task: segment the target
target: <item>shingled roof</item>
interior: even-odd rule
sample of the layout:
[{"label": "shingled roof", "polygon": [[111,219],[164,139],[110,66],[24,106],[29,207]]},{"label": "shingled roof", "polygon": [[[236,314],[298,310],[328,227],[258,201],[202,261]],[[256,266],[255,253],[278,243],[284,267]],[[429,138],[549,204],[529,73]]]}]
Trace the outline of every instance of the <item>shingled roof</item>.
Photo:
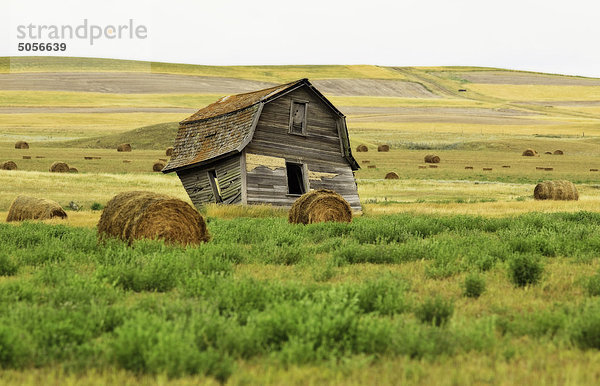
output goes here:
[{"label": "shingled roof", "polygon": [[[181,169],[205,163],[218,158],[226,157],[237,152],[241,152],[252,139],[254,128],[262,110],[262,106],[269,101],[285,93],[302,86],[308,86],[338,115],[344,119],[344,114],[337,110],[306,78],[293,82],[253,92],[223,97],[180,122],[180,126],[175,141],[173,154],[162,173],[167,173]],[[345,156],[354,168],[358,168],[356,161],[352,158],[348,143]],[[348,142],[346,133],[346,138],[344,142]]]}]

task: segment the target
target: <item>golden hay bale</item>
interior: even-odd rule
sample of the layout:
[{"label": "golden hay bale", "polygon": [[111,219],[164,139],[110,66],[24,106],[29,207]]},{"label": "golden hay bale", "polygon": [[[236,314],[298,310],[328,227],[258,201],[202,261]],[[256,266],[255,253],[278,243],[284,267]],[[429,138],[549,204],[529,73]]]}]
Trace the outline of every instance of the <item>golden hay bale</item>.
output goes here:
[{"label": "golden hay bale", "polygon": [[13,202],[10,207],[6,221],[9,222],[13,221],[36,220],[40,220],[51,219],[57,217],[64,219],[67,218],[67,214],[58,203],[50,200],[31,197],[30,196],[20,195]]},{"label": "golden hay bale", "polygon": [[69,165],[63,162],[54,162],[51,166],[49,170],[50,172],[54,172],[63,173],[69,172]]},{"label": "golden hay bale", "polygon": [[599,170],[600,169],[591,168],[590,171],[593,172],[598,172]]},{"label": "golden hay bale", "polygon": [[131,152],[132,150],[131,144],[125,143],[117,146],[117,151],[120,152]]},{"label": "golden hay bale", "polygon": [[167,164],[163,161],[159,160],[153,164],[153,171],[156,172],[161,172],[162,170],[166,165]]},{"label": "golden hay bale", "polygon": [[488,167],[484,167],[483,170],[484,171],[492,171],[493,169]]},{"label": "golden hay bale", "polygon": [[368,160],[363,160],[362,162],[363,164],[367,164],[371,162]]},{"label": "golden hay bale", "polygon": [[29,146],[27,142],[23,141],[17,141],[15,144],[15,149],[29,149]]},{"label": "golden hay bale", "polygon": [[84,156],[84,159],[87,160],[92,160],[95,158],[91,156]]},{"label": "golden hay bale", "polygon": [[473,166],[465,166],[465,169],[472,170],[474,169]]},{"label": "golden hay bale", "polygon": [[385,175],[385,179],[399,179],[399,175],[397,173],[393,172],[390,172]]},{"label": "golden hay bale", "polygon": [[78,173],[78,169],[73,167],[70,167],[68,172],[71,173]]},{"label": "golden hay bale", "polygon": [[552,152],[548,151],[547,151],[543,154],[552,155]]},{"label": "golden hay bale", "polygon": [[502,168],[511,168],[511,166],[509,165],[503,165]]},{"label": "golden hay bale", "polygon": [[544,167],[540,167],[538,166],[537,165],[536,170],[543,170],[546,168]]},{"label": "golden hay bale", "polygon": [[534,190],[534,198],[537,200],[578,200],[579,196],[578,192],[575,186],[572,182],[565,180],[559,180],[555,181],[547,181],[537,184]]},{"label": "golden hay bale", "polygon": [[362,144],[360,145],[356,148],[357,153],[358,152],[368,152],[368,147],[366,145]]},{"label": "golden hay bale", "polygon": [[389,152],[390,148],[390,146],[386,144],[382,144],[384,145],[379,145],[377,151],[380,152]]},{"label": "golden hay bale", "polygon": [[534,156],[538,153],[535,150],[531,149],[525,149],[527,150],[523,151],[522,156]]},{"label": "golden hay bale", "polygon": [[126,163],[130,163],[133,161],[129,160],[124,160],[121,162]]},{"label": "golden hay bale", "polygon": [[368,167],[366,168],[371,169],[375,169],[376,167],[376,165],[368,165]]},{"label": "golden hay bale", "polygon": [[424,157],[424,161],[427,163],[439,163],[440,161],[440,157],[436,155],[430,154],[429,154]]},{"label": "golden hay bale", "polygon": [[204,219],[194,208],[187,203],[176,198],[152,192],[138,191],[132,191],[118,194],[109,201],[103,211],[97,227],[99,238],[115,237],[130,243],[137,239],[160,239],[171,244],[177,243],[185,245],[206,242],[210,239]]},{"label": "golden hay bale", "polygon": [[435,165],[431,164],[427,166],[429,166],[429,168],[438,168],[438,165]]},{"label": "golden hay bale", "polygon": [[352,214],[351,207],[345,199],[334,191],[330,190],[322,189],[320,190],[312,191],[303,195],[295,201],[288,214],[288,222],[295,224],[306,224],[331,221],[340,222],[352,222]]},{"label": "golden hay bale", "polygon": [[16,163],[12,161],[5,161],[1,163],[0,164],[0,170],[17,170],[18,168]]},{"label": "golden hay bale", "polygon": [[553,154],[556,155],[564,155],[564,152],[561,150],[555,150]]},{"label": "golden hay bale", "polygon": [[421,169],[427,169],[427,166],[425,165],[419,165],[418,168]]},{"label": "golden hay bale", "polygon": [[23,156],[22,159],[27,159],[27,160],[31,159],[31,156]]},{"label": "golden hay bale", "polygon": [[174,148],[172,147],[168,147],[165,152],[166,156],[171,157],[173,154]]},{"label": "golden hay bale", "polygon": [[551,171],[555,170],[551,167],[548,167],[543,169],[546,171]]},{"label": "golden hay bale", "polygon": [[35,158],[41,159],[46,158],[45,156],[36,156]]}]

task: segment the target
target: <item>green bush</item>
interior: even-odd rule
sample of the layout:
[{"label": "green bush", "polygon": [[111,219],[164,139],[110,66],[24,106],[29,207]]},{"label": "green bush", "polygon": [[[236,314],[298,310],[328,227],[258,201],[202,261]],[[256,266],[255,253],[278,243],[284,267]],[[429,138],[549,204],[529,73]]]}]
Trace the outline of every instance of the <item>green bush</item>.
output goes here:
[{"label": "green bush", "polygon": [[595,303],[585,308],[575,320],[570,329],[571,340],[581,349],[595,349],[600,350],[600,303]]},{"label": "green bush", "polygon": [[11,276],[15,275],[18,271],[19,267],[12,257],[5,253],[0,252],[0,276]]},{"label": "green bush", "polygon": [[436,295],[435,297],[426,299],[424,303],[417,307],[415,311],[415,315],[422,323],[431,324],[439,327],[447,323],[447,322],[451,317],[454,311],[454,307],[452,302]]},{"label": "green bush", "polygon": [[469,274],[465,279],[463,284],[464,292],[464,296],[472,298],[478,298],[485,290],[485,279],[481,276],[477,274]]},{"label": "green bush", "polygon": [[595,275],[588,278],[585,283],[584,285],[586,291],[589,296],[600,296],[600,272]]},{"label": "green bush", "polygon": [[94,211],[98,211],[103,209],[104,207],[101,203],[95,202],[91,204],[90,209]]},{"label": "green bush", "polygon": [[543,266],[539,258],[534,255],[516,255],[509,261],[509,276],[514,285],[521,287],[537,284],[541,278],[543,273]]}]

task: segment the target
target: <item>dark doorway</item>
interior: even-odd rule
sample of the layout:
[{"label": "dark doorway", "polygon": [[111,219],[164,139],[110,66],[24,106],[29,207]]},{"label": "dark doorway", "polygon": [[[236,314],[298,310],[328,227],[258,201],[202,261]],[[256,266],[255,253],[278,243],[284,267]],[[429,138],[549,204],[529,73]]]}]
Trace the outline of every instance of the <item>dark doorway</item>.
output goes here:
[{"label": "dark doorway", "polygon": [[286,162],[286,166],[288,187],[288,193],[294,195],[301,195],[306,193],[306,186],[304,176],[304,168],[302,164]]}]

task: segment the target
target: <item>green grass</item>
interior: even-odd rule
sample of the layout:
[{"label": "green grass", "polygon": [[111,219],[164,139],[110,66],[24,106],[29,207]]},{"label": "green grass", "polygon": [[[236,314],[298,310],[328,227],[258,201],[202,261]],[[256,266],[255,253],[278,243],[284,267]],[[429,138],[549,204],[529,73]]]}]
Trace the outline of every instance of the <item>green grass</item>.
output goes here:
[{"label": "green grass", "polygon": [[[374,377],[387,365],[402,363],[401,377],[406,377],[407,366],[449,370],[453,365],[449,358],[461,358],[465,378],[533,356],[552,362],[556,346],[576,360],[587,362],[597,353],[598,299],[586,296],[584,283],[590,269],[598,269],[596,253],[600,240],[600,215],[581,212],[572,214],[531,214],[515,218],[447,217],[405,215],[357,219],[351,224],[288,225],[285,219],[224,219],[208,217],[212,242],[195,248],[168,247],[159,242],[141,241],[131,247],[114,240],[99,245],[94,229],[27,223],[19,226],[0,224],[0,302],[4,311],[0,313],[0,365],[13,376],[35,369],[61,368],[65,378],[73,374],[102,374],[107,369],[133,377],[189,378],[274,383],[270,374],[278,373],[279,382],[312,378],[315,370],[322,373],[322,382],[352,381],[345,365],[351,363]],[[544,262],[545,272],[538,283],[525,289],[512,285],[510,273],[511,260],[530,255]],[[464,277],[473,272],[486,281],[486,290],[478,299],[463,297]],[[558,374],[540,368],[532,369],[539,381],[550,380]],[[507,382],[506,373],[495,373],[490,382]],[[597,369],[577,375],[580,382],[597,373]],[[414,374],[414,383],[425,382],[430,376]],[[487,358],[483,366],[476,358]]]}]

